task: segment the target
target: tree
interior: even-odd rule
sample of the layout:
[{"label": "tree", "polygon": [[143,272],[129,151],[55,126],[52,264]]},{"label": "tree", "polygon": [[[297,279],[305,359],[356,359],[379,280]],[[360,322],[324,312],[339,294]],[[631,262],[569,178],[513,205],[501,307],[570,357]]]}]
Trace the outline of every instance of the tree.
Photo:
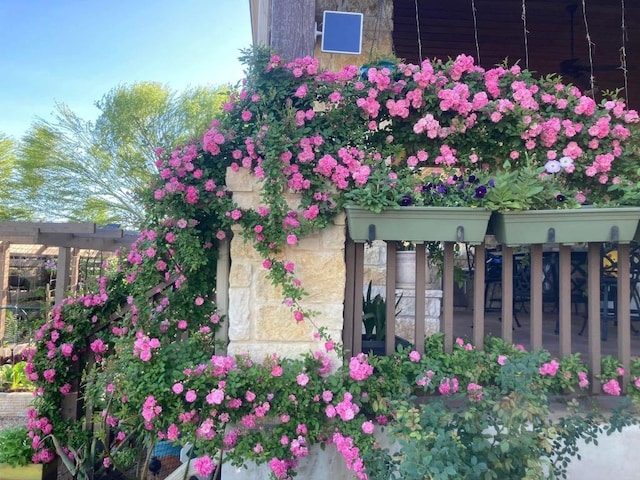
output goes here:
[{"label": "tree", "polygon": [[25,219],[29,217],[29,211],[20,206],[19,190],[15,175],[16,161],[16,145],[14,141],[4,134],[0,133],[0,220],[14,220]]},{"label": "tree", "polygon": [[143,209],[137,198],[137,192],[147,185],[155,172],[155,152],[157,148],[171,149],[203,133],[218,113],[231,92],[231,86],[213,88],[203,87],[191,88],[179,94],[158,83],[143,82],[127,86],[117,86],[96,103],[101,113],[94,123],[79,117],[64,104],[57,104],[53,121],[37,120],[23,139],[18,157],[18,167],[21,184],[20,189],[26,205],[33,211],[35,216],[52,220],[64,219],[95,222],[102,224],[115,223],[132,227],[138,226],[144,217]]}]

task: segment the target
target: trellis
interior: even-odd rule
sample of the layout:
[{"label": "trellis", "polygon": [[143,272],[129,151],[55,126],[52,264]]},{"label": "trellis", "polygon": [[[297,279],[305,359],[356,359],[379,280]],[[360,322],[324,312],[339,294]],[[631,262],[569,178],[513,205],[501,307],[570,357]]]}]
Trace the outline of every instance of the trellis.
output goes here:
[{"label": "trellis", "polygon": [[7,309],[13,308],[18,309],[19,305],[9,305],[9,281],[11,249],[12,245],[37,245],[57,248],[57,278],[55,288],[54,303],[60,303],[71,287],[78,284],[80,268],[80,256],[83,251],[114,252],[121,247],[129,247],[137,237],[137,233],[126,231],[114,226],[100,227],[93,223],[18,222],[0,222],[0,339],[4,338],[4,332]]}]

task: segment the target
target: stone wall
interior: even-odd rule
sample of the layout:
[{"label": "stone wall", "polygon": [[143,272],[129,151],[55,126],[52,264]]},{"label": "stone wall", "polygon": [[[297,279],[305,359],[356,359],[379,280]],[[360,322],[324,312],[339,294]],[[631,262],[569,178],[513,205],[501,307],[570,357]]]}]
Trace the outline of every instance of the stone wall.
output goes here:
[{"label": "stone wall", "polygon": [[[236,231],[230,246],[231,262],[229,282],[229,354],[247,353],[253,358],[259,360],[276,352],[281,356],[293,357],[317,348],[317,343],[312,336],[318,327],[325,327],[332,338],[341,341],[343,324],[343,306],[346,276],[344,253],[346,228],[343,214],[332,225],[309,237],[300,239],[298,245],[285,248],[281,256],[295,264],[298,276],[309,295],[303,299],[304,309],[319,312],[311,321],[295,322],[290,308],[284,305],[282,292],[272,285],[262,264],[263,260],[253,247]],[[260,204],[260,185],[248,170],[242,169],[237,173],[227,170],[227,186],[233,193],[234,200],[241,207],[255,207]],[[294,209],[298,200],[292,193],[286,200]]]}]

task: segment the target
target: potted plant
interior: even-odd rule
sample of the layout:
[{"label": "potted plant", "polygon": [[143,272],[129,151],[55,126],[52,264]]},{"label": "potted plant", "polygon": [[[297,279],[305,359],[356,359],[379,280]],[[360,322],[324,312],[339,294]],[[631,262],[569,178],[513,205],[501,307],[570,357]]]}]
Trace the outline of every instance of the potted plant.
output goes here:
[{"label": "potted plant", "polygon": [[[363,352],[372,352],[378,355],[385,355],[385,349],[386,328],[387,316],[387,305],[386,300],[379,293],[372,297],[372,282],[370,281],[367,288],[366,296],[363,296],[363,322],[365,330],[362,339],[362,348]],[[399,345],[406,347],[410,345],[408,341],[400,337],[396,336],[395,343],[396,347]],[[394,307],[397,316],[399,312],[397,309],[402,298],[402,294],[396,301]]]},{"label": "potted plant", "polygon": [[26,426],[14,426],[0,431],[0,479],[5,480],[19,480],[54,479],[56,476],[54,464],[38,464],[32,463],[32,458],[34,453]]}]

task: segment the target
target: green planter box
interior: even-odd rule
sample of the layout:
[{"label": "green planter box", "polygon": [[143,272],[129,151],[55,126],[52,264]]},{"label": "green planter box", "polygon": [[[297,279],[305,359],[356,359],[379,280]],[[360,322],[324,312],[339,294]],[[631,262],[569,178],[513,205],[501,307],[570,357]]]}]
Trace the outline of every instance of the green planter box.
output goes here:
[{"label": "green planter box", "polygon": [[356,242],[363,242],[377,240],[403,240],[416,242],[431,241],[439,241],[480,243],[484,241],[491,212],[485,209],[460,207],[401,207],[397,209],[389,209],[379,213],[372,212],[363,208],[354,206],[346,206],[347,222],[350,237]]},{"label": "green planter box", "polygon": [[497,213],[493,213],[488,232],[494,234],[498,242],[510,246],[530,244],[572,244],[590,242],[618,242],[627,243],[633,240],[636,235],[640,218],[640,207],[621,207],[617,208],[587,208],[560,210],[547,210]]},{"label": "green planter box", "polygon": [[8,464],[0,463],[0,480],[41,480],[43,477],[43,464],[32,464],[18,467],[14,467]]}]

